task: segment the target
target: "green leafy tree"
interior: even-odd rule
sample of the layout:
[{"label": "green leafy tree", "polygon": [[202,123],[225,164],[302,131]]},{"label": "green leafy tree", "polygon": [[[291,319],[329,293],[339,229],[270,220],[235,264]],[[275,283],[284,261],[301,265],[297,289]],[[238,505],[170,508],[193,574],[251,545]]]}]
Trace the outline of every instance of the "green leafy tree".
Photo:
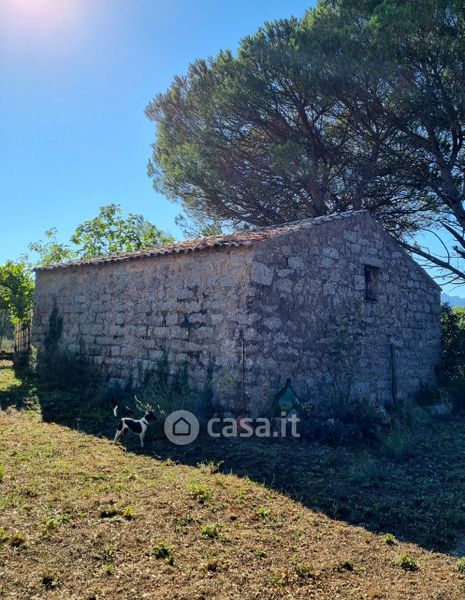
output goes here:
[{"label": "green leafy tree", "polygon": [[465,410],[465,310],[461,308],[451,308],[447,303],[441,306],[441,357],[438,374],[441,385],[448,393],[448,397],[453,403],[456,410],[462,412]]},{"label": "green leafy tree", "polygon": [[[46,231],[44,241],[31,243],[28,248],[39,256],[38,264],[44,266],[74,259],[87,258],[138,250],[175,241],[171,237],[159,230],[156,226],[145,220],[142,216],[130,214],[124,219],[120,206],[112,204],[101,208],[97,217],[83,223],[77,227],[68,244],[61,244],[57,238],[57,230],[53,228]],[[9,261],[0,267],[0,339],[9,321],[25,325],[29,322],[33,303],[34,281],[30,265],[26,259],[18,262]]]},{"label": "green leafy tree", "polygon": [[[465,282],[465,270],[457,259],[465,258],[465,177],[465,151],[463,145],[465,127],[464,61],[465,51],[465,6],[462,0],[322,0],[300,20],[290,19],[267,24],[254,35],[243,39],[236,55],[226,51],[208,60],[199,60],[190,66],[186,76],[175,78],[169,90],[155,98],[146,109],[147,116],[157,125],[157,135],[149,171],[156,187],[171,198],[180,198],[187,209],[240,226],[246,224],[263,225],[366,207],[413,252]],[[444,256],[436,255],[412,243],[408,235],[429,228],[453,237],[453,244],[444,243]]]},{"label": "green leafy tree", "polygon": [[0,286],[0,351],[2,348],[4,338],[11,339],[13,335],[13,330],[8,303],[7,303],[2,289]]},{"label": "green leafy tree", "polygon": [[450,276],[451,281],[465,282],[465,208],[465,150],[463,144],[465,129],[464,58],[465,54],[465,4],[460,0],[337,0],[321,3],[316,21],[318,34],[338,50],[330,52],[329,69],[337,83],[338,95],[344,113],[352,115],[359,132],[361,142],[367,141],[382,128],[393,133],[395,137],[380,144],[379,155],[393,172],[394,189],[402,194],[413,189],[423,200],[423,205],[430,208],[430,225],[443,244],[443,253],[434,254],[416,244],[406,243],[406,247]]},{"label": "green leafy tree", "polygon": [[331,76],[325,69],[327,49],[320,33],[311,21],[291,19],[268,24],[254,36],[243,39],[236,57],[230,52],[223,52],[210,61],[199,60],[190,66],[187,76],[176,78],[167,93],[159,95],[147,108],[147,116],[157,124],[157,137],[149,170],[157,188],[171,198],[180,198],[187,208],[239,224],[265,225],[352,209],[371,208],[395,230],[401,214],[409,227],[417,223],[409,217],[422,200],[413,188],[398,202],[393,202],[393,166],[387,169],[381,158],[376,159],[380,138],[389,134],[382,131],[367,142],[354,135],[357,126],[343,110]]},{"label": "green leafy tree", "polygon": [[166,244],[175,241],[172,237],[159,230],[155,225],[146,220],[140,215],[130,214],[124,219],[120,206],[111,204],[101,208],[98,216],[79,225],[71,237],[71,241],[77,248],[77,252],[80,258],[90,258],[98,256],[141,250],[145,248]]},{"label": "green leafy tree", "polygon": [[57,230],[53,228],[46,232],[46,240],[29,244],[29,249],[38,254],[40,265],[44,266],[76,259],[82,259],[140,250],[151,247],[173,242],[174,238],[163,232],[140,215],[130,214],[125,218],[119,205],[111,204],[100,208],[98,216],[83,223],[76,228],[68,244],[62,244],[57,241]]},{"label": "green leafy tree", "polygon": [[442,383],[448,384],[458,379],[462,381],[465,377],[465,313],[464,309],[453,308],[446,304],[441,305],[441,336],[442,340],[441,349],[440,377]]},{"label": "green leafy tree", "polygon": [[30,268],[24,263],[16,263],[8,260],[5,264],[0,266],[0,307],[7,311],[12,322],[26,324],[29,322],[33,301],[34,283]]},{"label": "green leafy tree", "polygon": [[33,242],[28,245],[29,250],[35,253],[40,257],[39,261],[41,266],[46,266],[59,263],[78,258],[78,253],[68,245],[58,242],[57,238],[58,230],[55,228],[51,228],[45,232],[45,241],[41,240],[37,242]]}]

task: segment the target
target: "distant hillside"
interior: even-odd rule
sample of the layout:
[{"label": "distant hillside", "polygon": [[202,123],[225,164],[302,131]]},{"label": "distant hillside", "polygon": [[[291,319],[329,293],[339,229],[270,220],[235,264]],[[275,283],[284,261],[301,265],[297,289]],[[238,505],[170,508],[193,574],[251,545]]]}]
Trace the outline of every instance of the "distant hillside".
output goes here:
[{"label": "distant hillside", "polygon": [[450,306],[455,307],[465,307],[465,298],[463,298],[459,296],[451,296],[445,293],[441,293],[441,301],[444,303],[448,303]]}]

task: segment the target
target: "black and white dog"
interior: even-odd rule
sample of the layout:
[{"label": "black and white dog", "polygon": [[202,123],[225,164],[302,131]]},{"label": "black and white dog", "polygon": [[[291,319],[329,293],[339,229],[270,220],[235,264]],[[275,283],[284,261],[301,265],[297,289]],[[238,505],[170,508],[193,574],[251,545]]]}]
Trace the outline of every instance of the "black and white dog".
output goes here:
[{"label": "black and white dog", "polygon": [[[156,420],[156,416],[152,409],[145,412],[144,416],[139,420],[125,417],[120,419],[115,436],[114,440],[115,444],[123,434],[124,435],[129,430],[139,436],[141,448],[144,448],[144,440],[148,426],[152,420]],[[114,407],[113,413],[115,417],[118,417],[118,405]]]}]

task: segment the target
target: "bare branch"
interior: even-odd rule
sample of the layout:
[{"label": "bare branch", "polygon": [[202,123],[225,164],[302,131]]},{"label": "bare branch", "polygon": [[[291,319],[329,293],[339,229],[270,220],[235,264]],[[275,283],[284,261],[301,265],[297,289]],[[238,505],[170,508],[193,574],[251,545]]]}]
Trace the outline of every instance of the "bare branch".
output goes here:
[{"label": "bare branch", "polygon": [[441,268],[453,273],[464,280],[465,284],[465,271],[462,271],[450,264],[450,262],[445,261],[427,252],[416,246],[413,246],[403,241],[398,241],[402,246],[410,252],[418,255],[432,263],[434,265]]}]

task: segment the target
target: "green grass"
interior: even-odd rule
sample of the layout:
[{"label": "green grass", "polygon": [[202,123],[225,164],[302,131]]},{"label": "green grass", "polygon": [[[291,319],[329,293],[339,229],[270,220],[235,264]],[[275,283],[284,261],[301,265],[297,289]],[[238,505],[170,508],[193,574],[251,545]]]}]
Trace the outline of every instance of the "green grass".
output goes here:
[{"label": "green grass", "polygon": [[303,578],[307,578],[311,576],[312,574],[312,569],[311,565],[307,562],[303,561],[305,562],[295,562],[294,565],[295,570],[299,577]]},{"label": "green grass", "polygon": [[[290,441],[284,444],[269,440],[199,439],[195,444],[179,448],[148,436],[146,453],[197,467],[199,476],[185,484],[188,494],[201,505],[214,503],[216,489],[205,482],[209,477],[222,472],[246,477],[289,495],[310,508],[321,511],[333,518],[346,520],[351,523],[361,523],[374,532],[391,532],[396,538],[412,541],[428,548],[448,550],[465,537],[465,424],[463,417],[457,416],[452,420],[420,422],[416,427],[395,430],[376,446],[334,446],[302,441]],[[39,391],[33,383],[20,381],[9,368],[0,371],[0,403],[5,407],[7,400],[15,406],[41,410],[44,419],[97,435],[112,437],[114,426],[108,401],[102,394],[49,391]],[[102,507],[102,518],[121,516],[131,520],[131,515],[120,515],[125,507]],[[100,482],[105,490],[107,474],[102,473],[88,473],[88,477]],[[127,447],[140,453],[136,438],[127,437]],[[258,516],[269,520],[269,507],[257,507]],[[0,482],[4,467],[0,459]],[[234,494],[242,494],[240,487]]]},{"label": "green grass", "polygon": [[209,525],[204,526],[201,530],[201,534],[205,537],[209,538],[210,539],[219,539],[221,536],[221,531],[222,527],[220,524],[216,523],[215,524]]},{"label": "green grass", "polygon": [[192,482],[188,484],[187,489],[190,495],[194,498],[200,503],[205,503],[211,500],[213,496],[211,491],[204,486],[196,482]]},{"label": "green grass", "polygon": [[[129,451],[104,439],[107,434],[99,409],[92,424],[76,420],[77,394],[39,391],[33,382],[17,380],[8,368],[0,371],[0,463],[5,470],[0,485],[0,565],[9,565],[2,573],[2,591],[12,598],[18,589],[27,589],[30,597],[41,597],[48,593],[70,598],[84,588],[89,597],[142,597],[145,592],[152,597],[178,597],[309,598],[385,598],[403,600],[407,583],[419,600],[443,597],[453,600],[465,597],[465,566],[452,555],[428,552],[429,547],[449,551],[464,538],[465,458],[465,426],[461,420],[436,422],[408,437],[412,452],[386,452],[382,444],[371,447],[336,447],[301,441],[201,440],[183,449],[157,439],[148,444],[144,454],[129,442]],[[62,406],[67,427],[58,421]]]},{"label": "green grass", "polygon": [[262,506],[260,506],[259,508],[258,506],[257,512],[260,517],[265,518],[269,517],[270,513],[270,511],[269,509]]},{"label": "green grass", "polygon": [[456,569],[460,576],[464,576],[465,574],[465,557],[461,557],[457,560],[456,565]]},{"label": "green grass", "polygon": [[[385,452],[383,444],[367,448],[357,447],[334,447],[311,443],[276,444],[251,440],[246,443],[242,440],[203,440],[188,451],[178,448],[168,450],[170,456],[193,465],[208,458],[212,460],[225,460],[222,470],[244,476],[290,495],[308,507],[323,512],[333,518],[363,525],[376,532],[389,532],[398,539],[412,541],[425,547],[441,550],[451,549],[465,534],[465,424],[461,416],[452,421],[439,421],[423,426],[413,434],[406,432],[397,434],[397,439],[406,440],[398,453]],[[163,457],[166,450],[161,442],[155,442],[155,452]],[[268,517],[267,508],[256,507],[260,517]]]},{"label": "green grass", "polygon": [[47,530],[58,528],[61,525],[69,523],[71,521],[71,517],[69,515],[60,513],[54,513],[52,512],[51,516],[46,519],[44,525]]},{"label": "green grass", "polygon": [[167,546],[162,542],[153,548],[152,552],[153,556],[157,559],[163,559],[166,563],[170,565],[174,565],[174,553],[172,549]]},{"label": "green grass", "polygon": [[411,556],[407,554],[401,554],[396,564],[406,571],[414,571],[418,570],[418,566],[416,560]]},{"label": "green grass", "polygon": [[384,540],[386,544],[390,545],[394,545],[396,544],[396,540],[394,535],[390,533],[386,533],[384,537]]}]

